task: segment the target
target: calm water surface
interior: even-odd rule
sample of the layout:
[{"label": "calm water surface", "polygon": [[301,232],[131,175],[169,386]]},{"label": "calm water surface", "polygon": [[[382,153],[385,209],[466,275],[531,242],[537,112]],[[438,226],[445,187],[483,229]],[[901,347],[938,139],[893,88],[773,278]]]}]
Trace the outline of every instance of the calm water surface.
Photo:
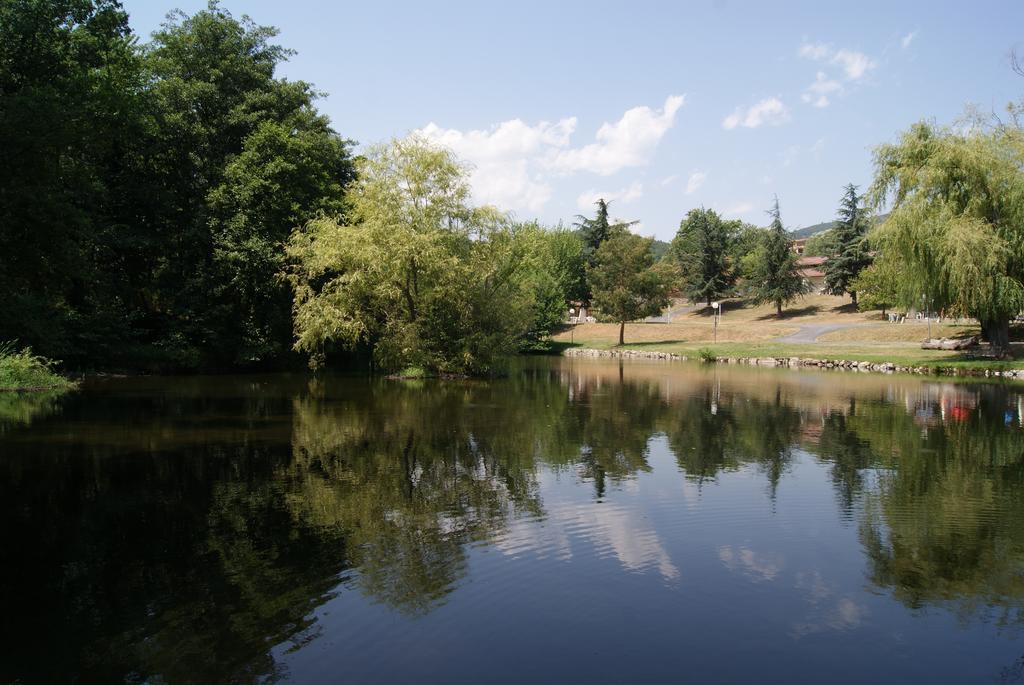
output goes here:
[{"label": "calm water surface", "polygon": [[1024,397],[1019,386],[956,383],[870,375],[719,368],[669,364],[540,359],[499,381],[406,383],[341,377],[255,376],[96,380],[68,399],[0,397],[0,599],[0,682],[517,682],[1024,682]]}]

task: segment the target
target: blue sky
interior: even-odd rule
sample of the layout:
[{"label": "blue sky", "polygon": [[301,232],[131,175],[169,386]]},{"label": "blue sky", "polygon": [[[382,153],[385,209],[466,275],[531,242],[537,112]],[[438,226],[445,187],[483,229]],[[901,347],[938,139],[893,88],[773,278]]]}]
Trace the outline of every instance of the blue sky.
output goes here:
[{"label": "blue sky", "polygon": [[[832,219],[843,184],[871,182],[871,149],[922,118],[951,124],[970,102],[995,111],[1024,96],[1024,79],[1010,71],[1007,55],[1014,46],[1024,53],[1024,2],[741,2],[726,0],[681,3],[629,2],[381,2],[340,3],[310,0],[266,1],[222,2],[229,11],[280,28],[279,43],[299,52],[280,72],[286,77],[309,81],[329,95],[319,104],[339,132],[365,146],[418,130],[446,144],[474,165],[474,195],[522,217],[569,223],[598,196],[613,198],[613,215],[641,221],[638,232],[669,240],[687,210],[702,205],[761,225],[773,196],[778,194],[785,223],[792,229]],[[206,6],[203,1],[124,0],[134,29],[144,41],[174,6],[191,13]]]}]

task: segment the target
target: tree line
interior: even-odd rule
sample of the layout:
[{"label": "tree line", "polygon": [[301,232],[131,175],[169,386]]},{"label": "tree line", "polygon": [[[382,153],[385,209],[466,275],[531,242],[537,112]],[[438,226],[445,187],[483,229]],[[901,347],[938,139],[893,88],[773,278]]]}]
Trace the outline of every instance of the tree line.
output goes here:
[{"label": "tree line", "polygon": [[[657,257],[653,240],[634,235],[628,222],[611,221],[606,201],[571,227],[546,227],[471,203],[467,167],[450,153],[412,136],[371,147],[360,155],[315,107],[320,93],[309,83],[279,78],[275,72],[292,52],[272,42],[277,30],[234,17],[215,2],[193,16],[174,11],[149,42],[140,44],[116,0],[7,0],[0,7],[0,337],[77,368],[203,369],[275,365],[308,359],[316,366],[343,355],[364,356],[381,369],[466,374],[489,373],[510,353],[542,347],[577,303],[618,324],[621,345],[626,322],[660,314],[676,294],[704,304],[732,294],[782,309],[808,291],[776,198],[767,229],[725,219],[709,208],[688,211],[665,256]],[[844,189],[835,226],[823,244],[826,290],[867,308],[924,307],[976,317],[998,350],[1008,348],[1008,322],[1024,305],[1024,150],[1016,106],[1008,123],[975,117],[971,126],[944,129],[924,122],[875,152],[876,178],[863,197],[853,184]],[[887,206],[893,211],[874,229],[872,214]]]}]

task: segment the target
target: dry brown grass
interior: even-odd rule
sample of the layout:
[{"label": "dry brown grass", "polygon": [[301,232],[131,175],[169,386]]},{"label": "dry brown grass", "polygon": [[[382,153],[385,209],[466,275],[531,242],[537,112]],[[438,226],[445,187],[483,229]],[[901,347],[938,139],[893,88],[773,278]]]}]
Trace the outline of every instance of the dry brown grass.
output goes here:
[{"label": "dry brown grass", "polygon": [[[772,305],[751,306],[741,300],[731,299],[723,300],[724,312],[718,327],[717,343],[768,343],[797,332],[803,326],[847,325],[852,327],[825,333],[812,342],[798,344],[807,348],[834,347],[849,343],[854,346],[879,347],[892,345],[909,350],[928,336],[928,324],[915,321],[901,324],[888,324],[880,312],[860,312],[853,307],[848,298],[814,294],[801,298],[785,309],[781,318],[777,316]],[[674,314],[671,323],[634,323],[626,325],[625,344],[660,349],[681,349],[690,345],[714,342],[714,319],[709,308],[701,306],[693,310]],[[590,347],[606,348],[616,346],[618,341],[618,325],[609,323],[579,324],[573,332],[567,329],[553,337],[557,342],[571,342]],[[976,325],[939,324],[932,322],[932,337],[956,337],[978,333]],[[675,302],[672,309],[684,308],[687,303]]]},{"label": "dry brown grass", "polygon": [[[749,306],[743,300],[729,299],[723,300],[724,310],[722,322],[744,322],[799,324],[866,323],[883,323],[885,319],[880,312],[859,312],[852,305],[848,297],[812,294],[796,300],[783,309],[783,317],[779,319],[773,305]],[[691,321],[711,320],[711,309],[703,307],[692,312],[675,316],[673,320],[680,323]]]},{"label": "dry brown grass", "polygon": [[[712,342],[715,338],[713,320],[668,324],[654,323],[641,323],[625,324],[625,345],[636,344],[697,342]],[[776,323],[723,323],[718,326],[717,342],[746,342],[767,341],[796,332],[798,327]],[[553,337],[558,342],[586,342],[589,347],[610,347],[618,344],[619,324],[605,323],[579,324],[574,331],[566,330]]]},{"label": "dry brown grass", "polygon": [[[919,343],[928,337],[928,325],[924,323],[883,324],[876,326],[866,326],[835,331],[823,335],[817,338],[817,342],[827,343],[864,342],[884,343],[889,342],[898,342]],[[935,338],[946,337],[961,337],[978,334],[978,326],[942,324],[933,323],[931,327],[931,337]]]}]

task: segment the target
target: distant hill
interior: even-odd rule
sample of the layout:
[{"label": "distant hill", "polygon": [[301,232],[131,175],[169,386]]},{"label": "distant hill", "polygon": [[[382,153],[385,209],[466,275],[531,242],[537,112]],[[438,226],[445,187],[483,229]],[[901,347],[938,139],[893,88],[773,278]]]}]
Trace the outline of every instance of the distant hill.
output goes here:
[{"label": "distant hill", "polygon": [[[835,221],[829,221],[790,231],[790,235],[792,239],[808,238],[818,233],[833,229],[836,223]],[[888,217],[888,212],[875,217],[874,222],[876,224],[880,223]]]},{"label": "distant hill", "polygon": [[817,233],[832,229],[836,224],[835,220],[827,222],[816,224],[789,232],[792,239],[798,239],[811,237]]},{"label": "distant hill", "polygon": [[671,243],[655,239],[651,246],[651,252],[656,262],[666,255],[670,247]]}]

